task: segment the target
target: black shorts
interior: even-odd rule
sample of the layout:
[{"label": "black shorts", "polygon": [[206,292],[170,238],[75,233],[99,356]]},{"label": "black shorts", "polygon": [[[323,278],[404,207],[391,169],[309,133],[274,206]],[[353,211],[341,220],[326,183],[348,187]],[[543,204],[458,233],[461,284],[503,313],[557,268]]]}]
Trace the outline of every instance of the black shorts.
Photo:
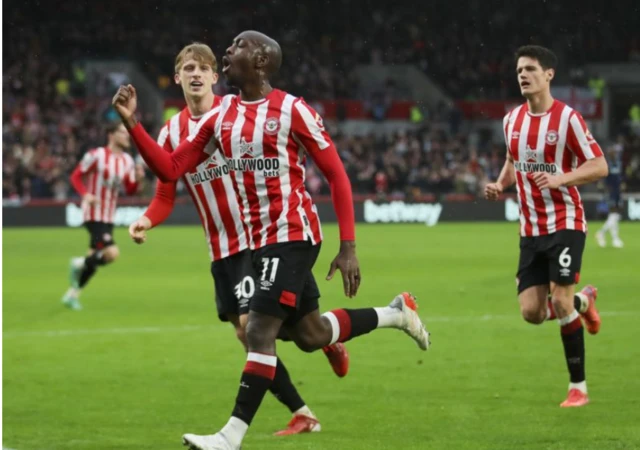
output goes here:
[{"label": "black shorts", "polygon": [[90,248],[96,250],[101,250],[116,243],[113,238],[113,230],[114,226],[113,223],[98,222],[94,221],[90,221],[83,224],[90,234]]},{"label": "black shorts", "polygon": [[250,309],[257,312],[282,319],[288,325],[292,325],[311,312],[318,309],[320,293],[312,271],[320,250],[320,244],[314,245],[307,241],[296,241],[269,245],[253,251],[253,265],[256,272],[256,292],[250,303]]},{"label": "black shorts", "polygon": [[221,321],[229,321],[227,314],[239,315],[247,314],[249,310],[249,303],[255,292],[255,275],[252,264],[251,254],[250,250],[245,250],[231,256],[211,263],[211,273],[213,277],[215,288],[215,296],[218,315]]},{"label": "black shorts", "polygon": [[570,285],[578,283],[586,237],[584,232],[573,230],[562,230],[551,234],[533,237],[520,237],[520,253],[518,270],[517,274],[518,294],[531,286],[542,285],[548,285],[553,282],[559,285]]}]

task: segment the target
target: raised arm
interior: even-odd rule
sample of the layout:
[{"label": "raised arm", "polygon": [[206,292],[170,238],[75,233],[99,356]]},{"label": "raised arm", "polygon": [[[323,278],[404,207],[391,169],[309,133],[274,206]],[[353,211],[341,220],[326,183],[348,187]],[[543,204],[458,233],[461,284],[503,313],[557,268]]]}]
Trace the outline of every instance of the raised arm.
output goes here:
[{"label": "raised arm", "polygon": [[112,102],[123,122],[129,131],[142,157],[155,175],[163,182],[175,181],[199,163],[205,160],[209,156],[204,152],[213,135],[215,120],[217,116],[218,108],[214,109],[205,115],[198,124],[192,135],[179,146],[173,153],[169,154],[152,138],[148,134],[141,124],[136,121],[135,114],[137,99],[135,89],[131,85],[120,87]]}]

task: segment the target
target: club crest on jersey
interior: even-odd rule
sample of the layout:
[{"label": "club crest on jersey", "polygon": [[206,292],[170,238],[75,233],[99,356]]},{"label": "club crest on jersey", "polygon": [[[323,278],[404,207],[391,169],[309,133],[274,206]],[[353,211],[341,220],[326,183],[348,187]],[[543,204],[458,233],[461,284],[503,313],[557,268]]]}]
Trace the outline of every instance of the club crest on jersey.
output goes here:
[{"label": "club crest on jersey", "polygon": [[278,119],[279,118],[272,117],[268,118],[265,122],[264,128],[264,132],[269,135],[274,135],[278,133],[280,129],[280,123]]},{"label": "club crest on jersey", "polygon": [[551,145],[555,145],[557,143],[558,139],[558,132],[554,130],[551,130],[546,133],[546,137],[545,139],[547,144]]}]

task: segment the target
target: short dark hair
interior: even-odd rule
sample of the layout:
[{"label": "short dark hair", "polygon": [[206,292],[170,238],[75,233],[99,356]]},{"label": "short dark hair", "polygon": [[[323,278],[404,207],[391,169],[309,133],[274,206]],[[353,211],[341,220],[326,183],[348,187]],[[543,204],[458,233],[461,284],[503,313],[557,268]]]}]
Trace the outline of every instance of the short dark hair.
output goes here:
[{"label": "short dark hair", "polygon": [[122,124],[122,122],[118,120],[119,121],[112,121],[108,122],[105,128],[106,134],[108,136],[112,134],[118,130],[118,129]]},{"label": "short dark hair", "polygon": [[529,57],[538,61],[540,65],[544,70],[557,68],[558,59],[554,52],[547,48],[537,45],[527,45],[519,47],[515,54],[516,65],[519,57]]}]

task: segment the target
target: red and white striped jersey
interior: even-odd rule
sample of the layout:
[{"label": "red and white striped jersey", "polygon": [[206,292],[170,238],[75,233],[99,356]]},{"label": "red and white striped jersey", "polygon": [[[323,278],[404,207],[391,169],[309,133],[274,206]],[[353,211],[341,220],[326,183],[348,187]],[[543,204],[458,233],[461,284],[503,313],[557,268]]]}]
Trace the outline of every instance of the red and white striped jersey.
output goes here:
[{"label": "red and white striped jersey", "polygon": [[[196,207],[204,229],[211,259],[218,260],[230,256],[248,248],[247,232],[242,220],[238,201],[226,162],[221,154],[215,152],[210,156],[203,154],[205,160],[188,172],[182,179]],[[180,112],[173,116],[161,130],[159,135],[158,142],[166,151],[171,152],[194,131],[200,117],[192,117],[187,107]],[[221,97],[215,96],[212,112],[217,112]]]},{"label": "red and white striped jersey", "polygon": [[576,111],[562,102],[555,100],[551,108],[544,114],[534,114],[529,111],[526,103],[516,108],[504,117],[503,126],[506,146],[513,159],[516,177],[518,199],[520,210],[520,236],[537,236],[550,234],[563,229],[577,230],[586,232],[587,228],[583,205],[577,187],[561,187],[557,189],[539,189],[533,180],[533,174],[537,172],[545,172],[556,175],[570,172],[586,161],[603,155],[601,149],[589,131],[581,115]]},{"label": "red and white striped jersey", "polygon": [[276,89],[261,100],[254,102],[244,102],[236,95],[228,95],[223,98],[218,112],[212,111],[204,116],[188,140],[202,142],[214,138],[227,162],[238,195],[241,216],[249,231],[249,244],[252,249],[283,242],[308,240],[315,244],[322,241],[321,227],[317,209],[305,188],[305,168],[306,152],[321,157],[333,144],[323,125],[321,117],[301,99]]},{"label": "red and white striped jersey", "polygon": [[83,203],[84,222],[93,221],[108,223],[113,223],[116,209],[116,205],[119,193],[122,187],[126,187],[128,191],[134,192],[137,185],[135,174],[135,164],[133,158],[126,152],[114,152],[107,147],[100,147],[86,152],[76,169],[86,180],[86,188],[87,192],[97,197],[98,201],[96,205],[87,205]]}]

